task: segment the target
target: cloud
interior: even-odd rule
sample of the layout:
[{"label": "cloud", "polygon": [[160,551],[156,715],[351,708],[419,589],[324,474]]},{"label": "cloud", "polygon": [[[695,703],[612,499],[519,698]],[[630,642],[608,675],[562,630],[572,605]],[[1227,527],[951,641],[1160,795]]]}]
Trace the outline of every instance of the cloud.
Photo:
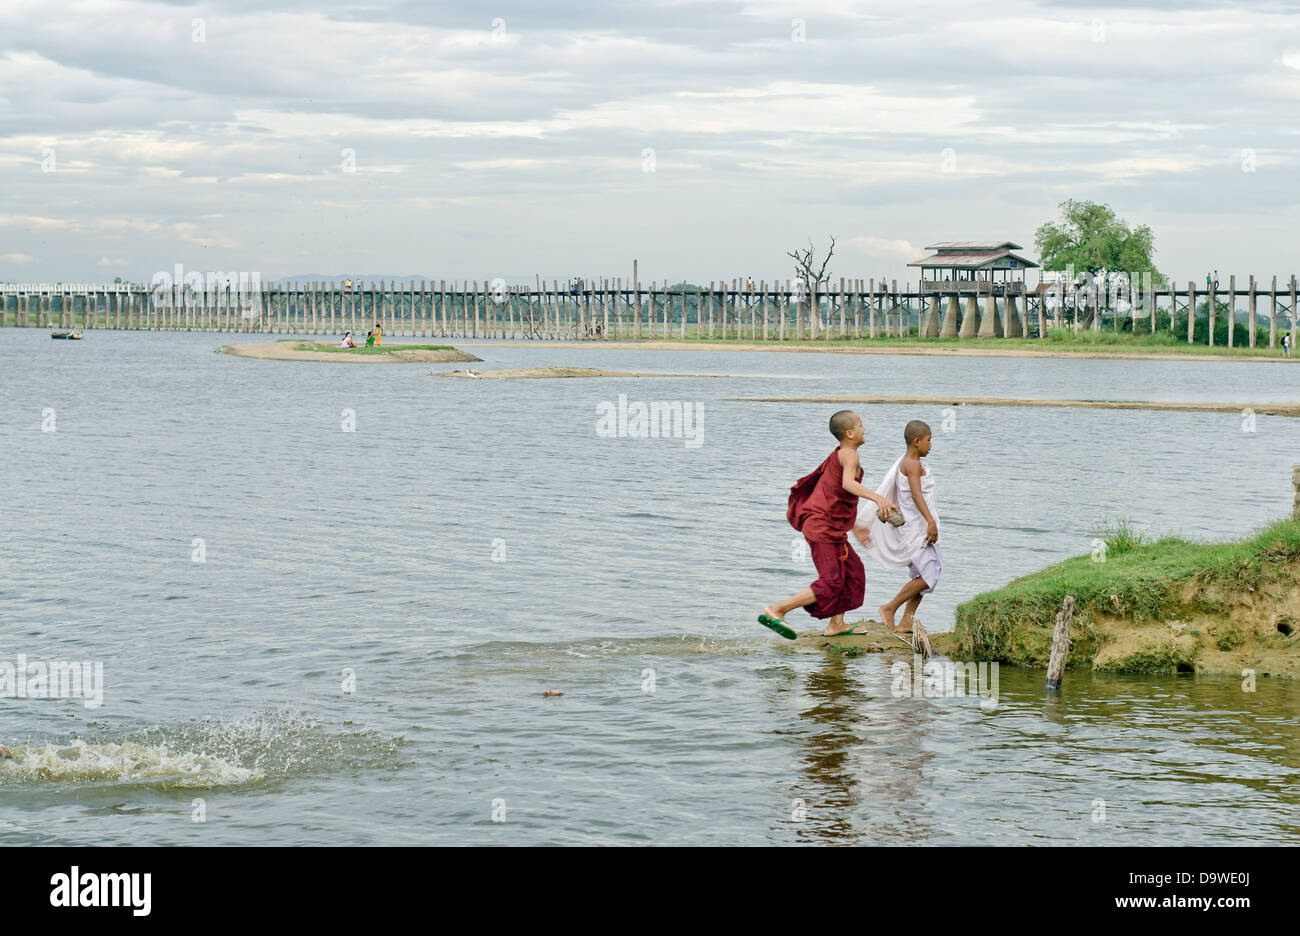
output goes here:
[{"label": "cloud", "polygon": [[[31,275],[65,281],[102,272],[101,258],[138,277],[179,260],[224,268],[275,271],[307,254],[322,271],[373,254],[413,270],[435,263],[444,275],[461,277],[504,255],[526,273],[625,272],[629,253],[663,277],[709,279],[728,267],[782,266],[791,232],[874,231],[845,239],[846,254],[902,277],[917,243],[998,235],[1026,242],[1064,197],[1110,200],[1121,214],[1179,245],[1178,263],[1214,262],[1289,273],[1288,241],[1267,233],[1293,219],[1300,197],[1295,106],[1300,91],[1300,19],[1278,5],[1190,0],[1096,7],[1077,0],[1007,0],[993,11],[956,0],[926,0],[887,8],[869,0],[658,0],[590,6],[501,0],[492,11],[468,2],[320,6],[303,0],[235,0],[212,9],[132,0],[90,0],[62,18],[34,0],[0,4],[0,233],[21,237],[2,249],[36,249]],[[1244,149],[1257,153],[1257,173],[1239,171]],[[59,172],[41,172],[42,152],[53,148]],[[344,147],[356,150],[356,173],[340,167]],[[1199,246],[1191,233],[1234,232]],[[205,19],[204,42],[191,41],[195,16]],[[654,149],[656,172],[642,172],[645,149]]]},{"label": "cloud", "polygon": [[4,254],[0,254],[0,261],[15,264],[27,264],[32,262],[32,256],[24,253],[8,253]]},{"label": "cloud", "polygon": [[874,257],[883,257],[910,262],[924,255],[924,250],[913,245],[908,240],[882,238],[874,235],[862,235],[845,238],[841,243]]}]

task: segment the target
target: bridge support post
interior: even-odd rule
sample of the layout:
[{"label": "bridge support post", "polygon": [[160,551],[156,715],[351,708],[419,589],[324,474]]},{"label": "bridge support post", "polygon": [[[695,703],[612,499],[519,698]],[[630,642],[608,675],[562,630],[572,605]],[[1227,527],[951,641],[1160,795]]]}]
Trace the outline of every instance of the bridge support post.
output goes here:
[{"label": "bridge support post", "polygon": [[1008,295],[1005,300],[1005,337],[1012,338],[1023,338],[1025,333],[1017,305],[1016,296]]},{"label": "bridge support post", "polygon": [[959,337],[964,339],[977,337],[979,326],[979,316],[976,296],[966,296],[965,312],[960,325]]},{"label": "bridge support post", "polygon": [[1256,346],[1257,322],[1257,289],[1255,277],[1251,275],[1249,280],[1248,335],[1249,347],[1253,350]]},{"label": "bridge support post", "polygon": [[939,334],[939,296],[931,296],[928,301],[926,314],[921,328],[920,337],[926,339],[938,338]]},{"label": "bridge support post", "polygon": [[1000,337],[998,327],[995,297],[991,294],[986,297],[984,313],[980,320],[978,331],[978,338],[989,338]]},{"label": "bridge support post", "polygon": [[959,298],[955,295],[948,295],[946,299],[945,314],[944,314],[939,337],[944,338],[958,338],[958,325],[960,317]]}]

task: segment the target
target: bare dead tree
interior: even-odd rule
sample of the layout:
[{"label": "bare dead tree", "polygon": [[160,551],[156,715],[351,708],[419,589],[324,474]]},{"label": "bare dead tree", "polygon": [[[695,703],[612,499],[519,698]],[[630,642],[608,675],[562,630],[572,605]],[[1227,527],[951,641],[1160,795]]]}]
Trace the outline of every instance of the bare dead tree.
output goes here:
[{"label": "bare dead tree", "polygon": [[827,268],[834,252],[836,239],[832,234],[827,252],[819,268],[817,264],[816,249],[811,239],[807,250],[797,249],[786,253],[795,261],[796,281],[804,284],[799,300],[800,305],[806,305],[809,309],[809,321],[812,326],[814,339],[823,326],[820,317],[820,309],[812,306],[812,296],[824,294],[829,278]]}]

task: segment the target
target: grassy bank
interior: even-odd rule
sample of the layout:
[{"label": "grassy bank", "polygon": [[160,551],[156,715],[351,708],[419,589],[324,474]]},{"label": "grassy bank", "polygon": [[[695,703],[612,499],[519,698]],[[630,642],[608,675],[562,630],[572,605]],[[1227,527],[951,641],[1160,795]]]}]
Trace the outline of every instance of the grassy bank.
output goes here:
[{"label": "grassy bank", "polygon": [[1285,519],[1242,541],[1206,545],[1168,536],[1149,543],[1124,524],[1105,532],[1104,561],[1083,555],[1017,579],[1000,589],[981,594],[956,609],[956,654],[962,658],[996,660],[1023,666],[1046,667],[1054,621],[1067,593],[1076,599],[1069,666],[1132,672],[1202,672],[1239,674],[1244,667],[1255,667],[1261,674],[1300,676],[1300,521]]}]

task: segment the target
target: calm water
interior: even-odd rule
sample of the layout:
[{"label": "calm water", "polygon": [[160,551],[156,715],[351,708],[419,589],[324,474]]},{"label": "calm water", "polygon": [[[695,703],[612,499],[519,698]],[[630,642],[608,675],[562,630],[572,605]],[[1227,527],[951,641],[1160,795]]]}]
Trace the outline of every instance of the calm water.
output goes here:
[{"label": "calm water", "polygon": [[[813,575],[783,517],[788,486],[832,450],[825,405],[730,402],[726,397],[857,393],[1266,402],[1300,398],[1300,366],[1253,363],[998,359],[477,347],[484,369],[552,364],[733,375],[723,379],[442,381],[422,365],[370,366],[258,361],[213,354],[222,335],[93,332],[81,343],[51,342],[43,331],[6,329],[0,375],[0,484],[8,498],[0,534],[0,659],[102,661],[105,686],[102,708],[66,699],[0,699],[0,741],[20,756],[0,762],[0,842],[22,844],[790,843],[1135,844],[1294,842],[1300,835],[1300,686],[1264,680],[1248,695],[1235,679],[1068,676],[1062,700],[1044,700],[1041,673],[1002,668],[996,707],[974,698],[894,698],[890,666],[911,656],[841,659],[777,638],[753,622],[760,606],[799,590]],[[1037,409],[864,407],[866,479],[874,484],[899,452],[908,418],[931,422],[946,579],[918,614],[932,630],[950,630],[957,603],[1090,546],[1094,525],[1111,517],[1204,539],[1242,535],[1290,510],[1290,466],[1300,458],[1300,421],[1262,416],[1245,432],[1241,415]],[[702,407],[703,441],[598,437],[596,407],[625,393],[631,401],[682,401]],[[904,579],[868,568],[868,608],[890,598]]]}]

